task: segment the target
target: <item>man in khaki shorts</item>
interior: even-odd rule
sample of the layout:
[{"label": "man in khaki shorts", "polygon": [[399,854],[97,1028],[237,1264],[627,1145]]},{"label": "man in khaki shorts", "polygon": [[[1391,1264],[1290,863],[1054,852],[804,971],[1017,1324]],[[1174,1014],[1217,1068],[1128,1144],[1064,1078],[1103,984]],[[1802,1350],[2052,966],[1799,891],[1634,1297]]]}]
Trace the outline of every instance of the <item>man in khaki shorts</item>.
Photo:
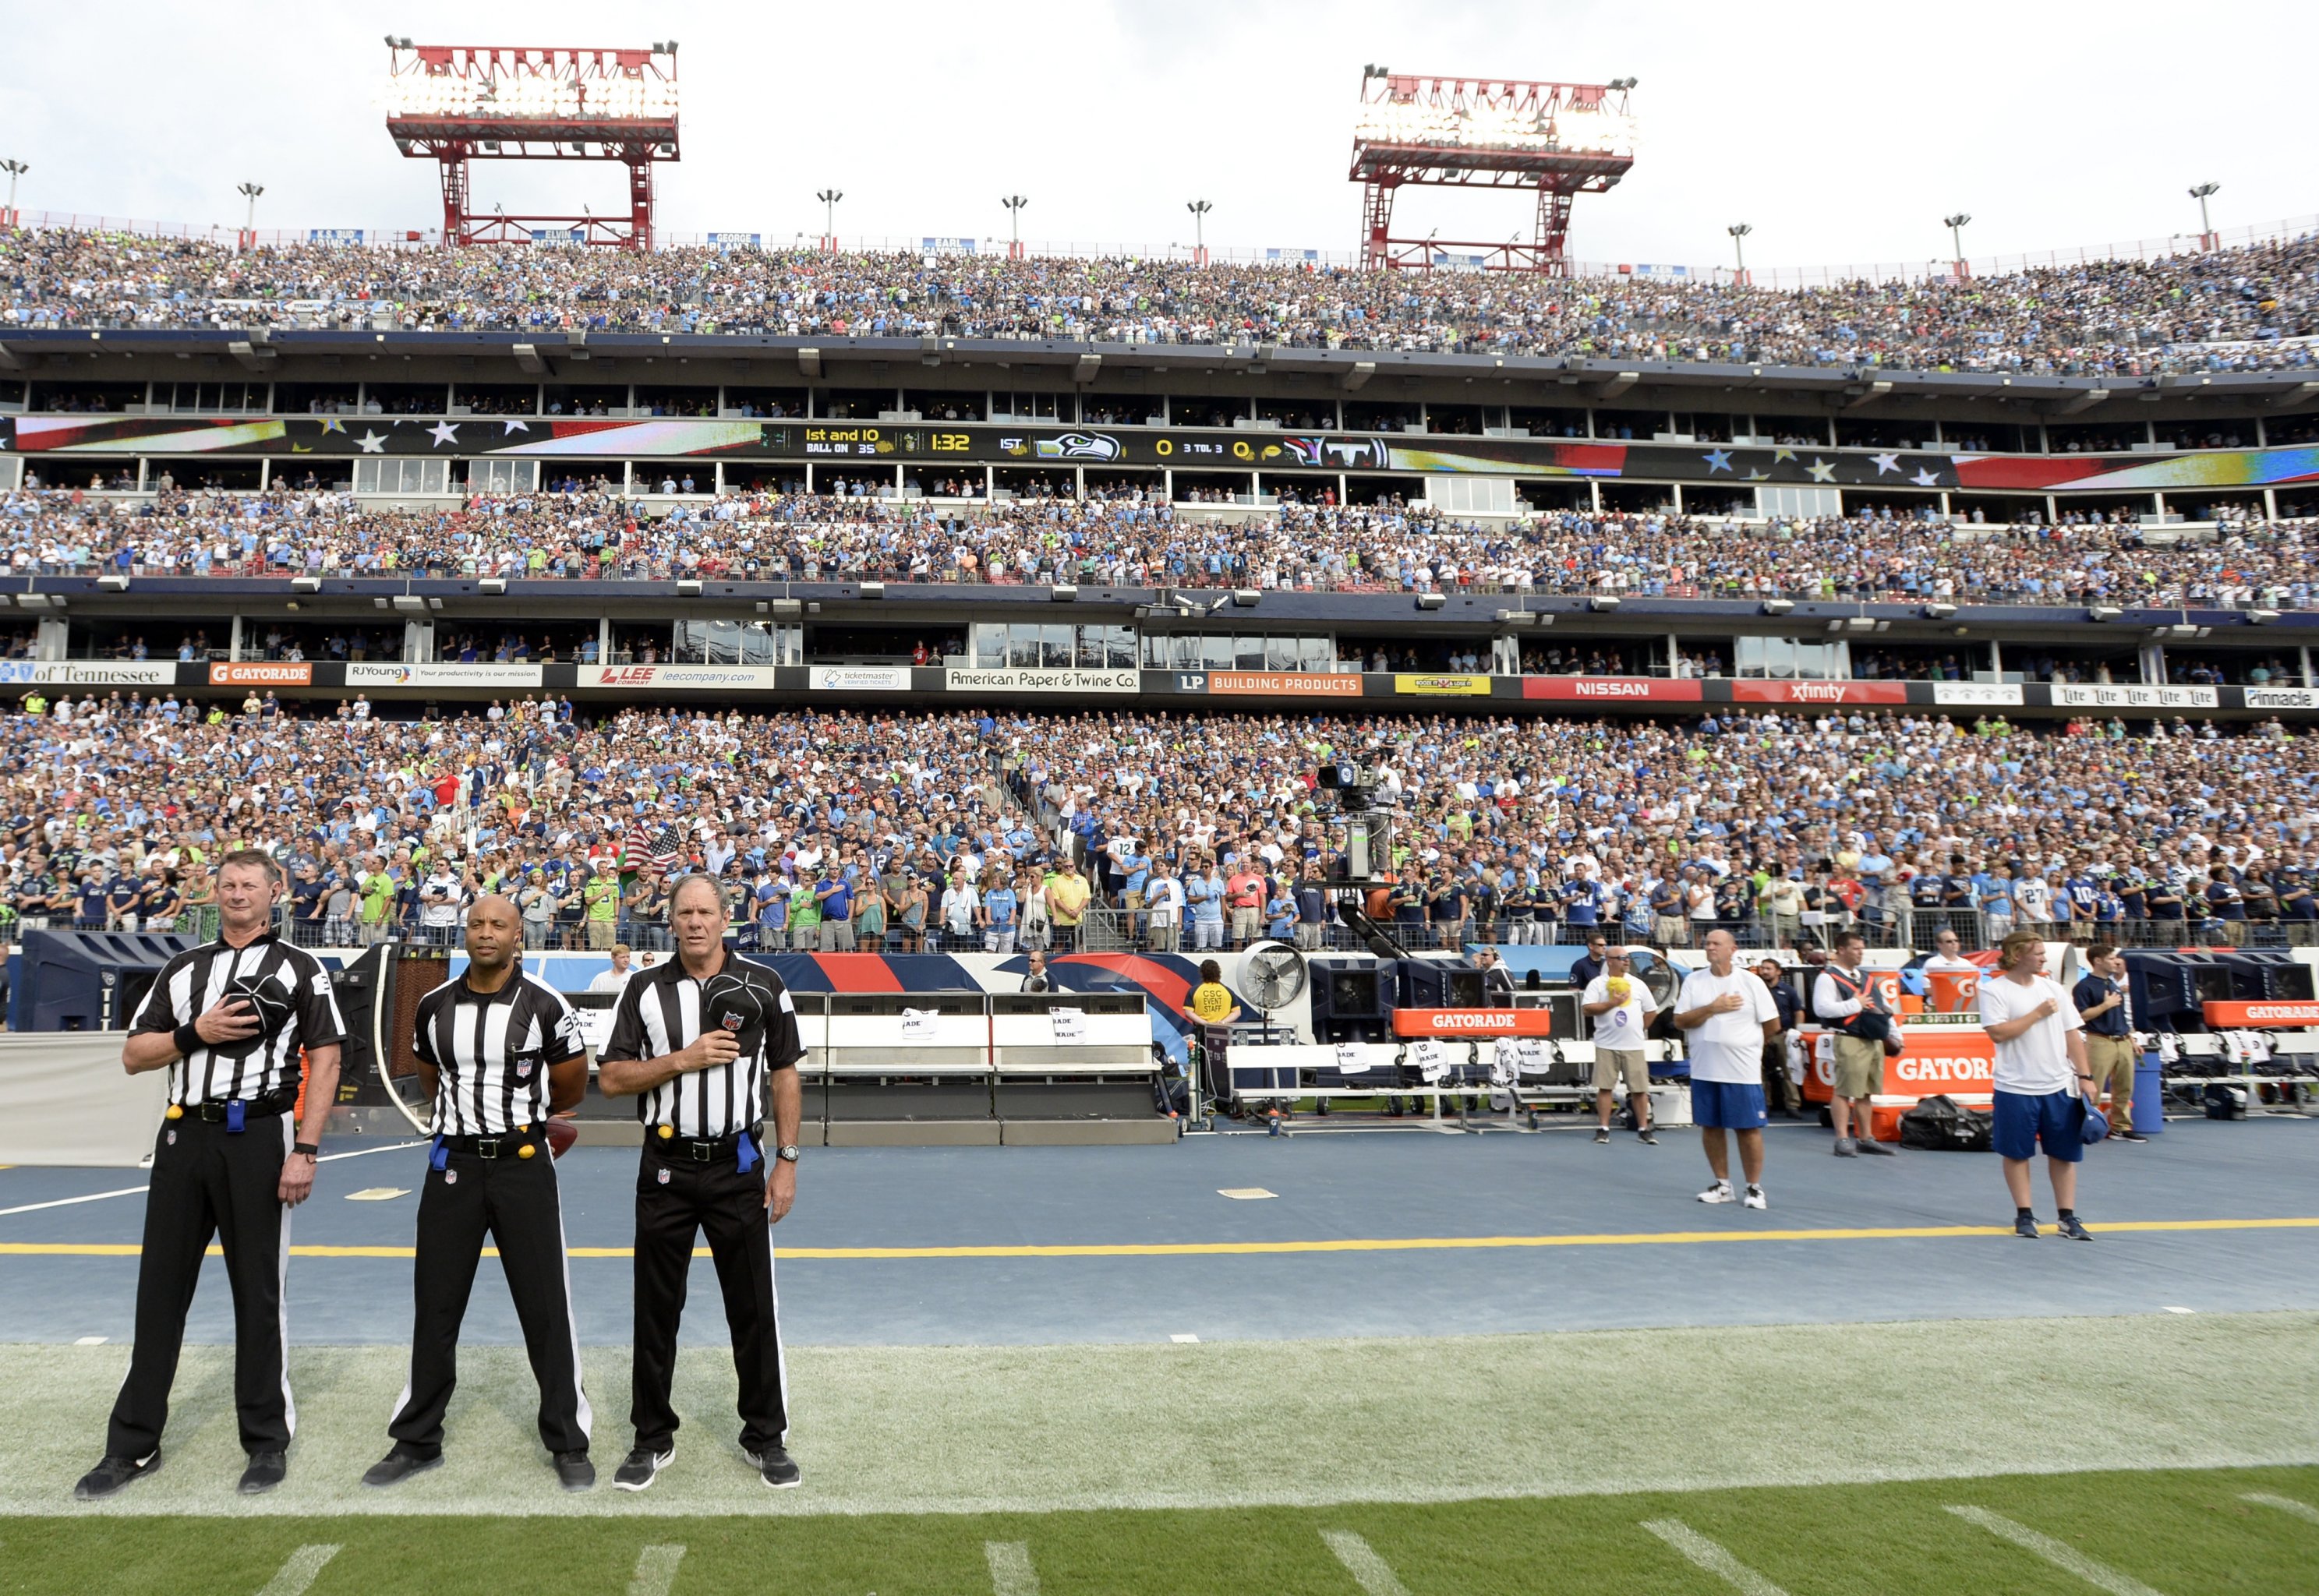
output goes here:
[{"label": "man in khaki shorts", "polygon": [[2139,1144],[2148,1139],[2134,1130],[2132,1114],[2135,1069],[2138,1061],[2132,1032],[2125,961],[2116,945],[2103,942],[2088,949],[2087,960],[2090,972],[2076,983],[2071,998],[2080,1018],[2093,1096],[2097,1103],[2106,1088],[2109,1096],[2109,1140]]},{"label": "man in khaki shorts", "polygon": [[1835,936],[1831,963],[1813,980],[1813,1016],[1835,1030],[1835,1078],[1831,1114],[1836,1139],[1834,1150],[1837,1158],[1866,1154],[1890,1156],[1894,1150],[1873,1138],[1870,1101],[1882,1091],[1887,1035],[1893,1022],[1882,1012],[1871,974],[1861,968],[1864,940],[1857,931],[1840,931]]},{"label": "man in khaki shorts", "polygon": [[1655,1009],[1646,983],[1631,975],[1627,952],[1615,947],[1604,951],[1602,972],[1588,983],[1582,992],[1582,1009],[1593,1019],[1594,1048],[1593,1079],[1598,1112],[1597,1144],[1609,1144],[1615,1087],[1623,1076],[1642,1144],[1657,1145],[1651,1122],[1646,1050],[1647,1029]]}]

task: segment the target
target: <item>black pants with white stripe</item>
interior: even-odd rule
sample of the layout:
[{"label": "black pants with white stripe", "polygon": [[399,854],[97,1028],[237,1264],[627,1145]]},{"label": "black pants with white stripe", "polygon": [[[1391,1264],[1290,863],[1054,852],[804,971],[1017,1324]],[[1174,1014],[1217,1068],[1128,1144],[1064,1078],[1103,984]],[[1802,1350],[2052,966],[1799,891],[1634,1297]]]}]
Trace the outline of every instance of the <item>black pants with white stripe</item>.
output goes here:
[{"label": "black pants with white stripe", "polygon": [[783,1443],[788,1427],[785,1380],[778,1327],[764,1162],[744,1174],[732,1152],[707,1163],[665,1155],[649,1126],[638,1178],[634,1263],[635,1310],[632,1419],[639,1448],[665,1450],[680,1423],[670,1400],[677,1339],[696,1234],[705,1234],[720,1286],[736,1370],[742,1447],[752,1453]]},{"label": "black pants with white stripe", "polygon": [[294,1412],[286,1376],[286,1321],[283,1300],[290,1228],[289,1213],[277,1197],[281,1172],[294,1134],[287,1114],[252,1118],[239,1134],[190,1116],[165,1122],[158,1136],[144,1222],[131,1366],[110,1418],[106,1454],[141,1458],[156,1450],[164,1429],[189,1309],[207,1248],[214,1236],[221,1245],[236,1318],[235,1394],[242,1447],[248,1453],[285,1449],[294,1429]]},{"label": "black pants with white stripe", "polygon": [[441,1451],[444,1416],[456,1385],[457,1341],[486,1236],[496,1245],[539,1390],[538,1433],[550,1453],[588,1450],[591,1412],[582,1385],[575,1319],[573,1315],[557,1179],[544,1136],[533,1132],[534,1157],[518,1158],[519,1136],[504,1138],[496,1159],[453,1150],[442,1172],[429,1168],[419,1210],[413,1276],[415,1317],[408,1386],[388,1426],[394,1440],[429,1457]]}]

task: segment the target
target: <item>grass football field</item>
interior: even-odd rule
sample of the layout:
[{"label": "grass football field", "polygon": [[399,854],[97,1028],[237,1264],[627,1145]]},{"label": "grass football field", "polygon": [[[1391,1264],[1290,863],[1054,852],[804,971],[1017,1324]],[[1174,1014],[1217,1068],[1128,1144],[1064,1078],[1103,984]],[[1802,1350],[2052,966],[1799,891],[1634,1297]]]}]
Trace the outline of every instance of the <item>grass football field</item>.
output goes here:
[{"label": "grass football field", "polygon": [[451,1590],[566,1593],[776,1591],[805,1596],[943,1596],[988,1591],[998,1596],[1180,1596],[1192,1592],[1531,1596],[1538,1592],[1723,1596],[1929,1596],[2000,1591],[2025,1595],[2319,1591],[2319,1467],[2003,1475],[1934,1482],[1298,1508],[970,1514],[542,1519],[465,1517],[12,1519],[0,1539],[0,1589],[10,1592],[193,1591],[438,1596]]}]

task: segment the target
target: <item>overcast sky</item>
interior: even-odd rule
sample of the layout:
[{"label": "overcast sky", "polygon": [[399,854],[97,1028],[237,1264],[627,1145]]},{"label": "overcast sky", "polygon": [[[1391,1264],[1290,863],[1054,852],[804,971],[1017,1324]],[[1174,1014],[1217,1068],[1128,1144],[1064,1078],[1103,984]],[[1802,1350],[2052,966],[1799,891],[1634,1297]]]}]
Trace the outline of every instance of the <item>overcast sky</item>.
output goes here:
[{"label": "overcast sky", "polygon": [[[2196,232],[2192,183],[2217,181],[2216,225],[2265,224],[2319,211],[2307,95],[2319,5],[2101,4],[1778,5],[1196,0],[1154,4],[166,4],[130,3],[12,8],[10,85],[0,101],[0,154],[31,163],[19,197],[25,209],[238,226],[239,181],[264,183],[260,227],[434,227],[440,217],[434,165],[396,157],[379,109],[388,29],[425,42],[602,46],[680,41],[684,159],[662,170],[663,230],[760,231],[771,242],[821,230],[816,188],[841,187],[843,236],[1005,235],[1001,194],[1028,194],[1025,239],[1160,248],[1191,238],[1185,202],[1209,198],[1211,246],[1355,248],[1360,192],[1344,178],[1362,67],[1590,82],[1632,75],[1641,140],[1633,175],[1609,195],[1579,199],[1570,252],[1590,261],[1728,262],[1727,223],[1751,222],[1750,266],[1920,262],[1947,254],[1942,215],[1968,210],[1972,257]],[[478,164],[475,190],[486,208],[618,211],[625,202],[618,167]],[[1513,196],[1419,189],[1403,198],[1396,230],[1489,241],[1528,230],[1529,208]]]}]

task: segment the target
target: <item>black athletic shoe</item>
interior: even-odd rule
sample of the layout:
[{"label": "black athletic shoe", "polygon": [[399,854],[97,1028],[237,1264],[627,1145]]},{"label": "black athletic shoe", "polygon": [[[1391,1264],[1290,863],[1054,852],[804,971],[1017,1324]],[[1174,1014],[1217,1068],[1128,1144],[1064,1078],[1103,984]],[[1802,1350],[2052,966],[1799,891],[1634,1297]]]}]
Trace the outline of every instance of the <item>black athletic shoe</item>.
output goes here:
[{"label": "black athletic shoe", "polygon": [[613,1483],[616,1489],[631,1492],[642,1492],[653,1484],[659,1472],[669,1465],[673,1456],[673,1446],[672,1442],[657,1450],[640,1446],[629,1451],[616,1471]]},{"label": "black athletic shoe", "polygon": [[1638,1132],[1638,1141],[1645,1145],[1657,1145],[1657,1141],[1653,1127],[1646,1126]]},{"label": "black athletic shoe", "polygon": [[2074,1215],[2059,1221],[2056,1232],[2064,1239],[2090,1241],[2094,1237]]},{"label": "black athletic shoe", "polygon": [[369,1468],[363,1477],[363,1484],[372,1487],[385,1487],[398,1484],[413,1474],[429,1471],[441,1465],[442,1455],[423,1456],[399,1442],[384,1458]]},{"label": "black athletic shoe", "polygon": [[2015,1234],[2025,1239],[2038,1239],[2040,1234],[2039,1229],[2034,1217],[2025,1216],[2016,1219]]},{"label": "black athletic shoe", "polygon": [[2147,1142],[2148,1137],[2131,1129],[2113,1129],[2108,1139],[2124,1142],[2139,1144]]},{"label": "black athletic shoe", "polygon": [[286,1475],[286,1456],[283,1450],[268,1450],[250,1454],[248,1465],[237,1486],[240,1494],[260,1494],[270,1491],[281,1483]]},{"label": "black athletic shoe", "polygon": [[129,1483],[158,1471],[162,1465],[162,1455],[158,1447],[143,1459],[117,1456],[107,1456],[76,1483],[73,1496],[79,1501],[95,1501],[110,1497]]},{"label": "black athletic shoe", "polygon": [[1872,1156],[1897,1156],[1896,1149],[1872,1137],[1856,1139],[1855,1144],[1857,1154]]},{"label": "black athletic shoe", "polygon": [[592,1489],[596,1483],[596,1471],[586,1451],[567,1451],[554,1455],[554,1465],[563,1489],[567,1492],[582,1492]]},{"label": "black athletic shoe", "polygon": [[744,1454],[752,1465],[759,1468],[763,1483],[770,1489],[795,1488],[801,1483],[801,1471],[782,1447],[775,1446],[767,1448],[762,1453]]},{"label": "black athletic shoe", "polygon": [[1608,1145],[1611,1139],[1610,1131],[1607,1126],[1598,1126],[1593,1138],[1594,1143],[1602,1145]]}]

